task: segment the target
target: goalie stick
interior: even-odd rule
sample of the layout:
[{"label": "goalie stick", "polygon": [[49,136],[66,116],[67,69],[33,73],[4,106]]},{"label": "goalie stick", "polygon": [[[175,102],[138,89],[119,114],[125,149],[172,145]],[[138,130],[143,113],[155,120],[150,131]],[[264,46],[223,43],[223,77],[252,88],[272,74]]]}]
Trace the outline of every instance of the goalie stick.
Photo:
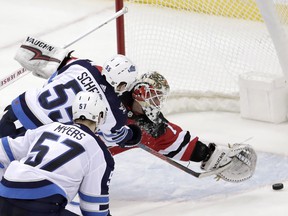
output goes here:
[{"label": "goalie stick", "polygon": [[[97,26],[93,28],[84,34],[81,35],[69,43],[68,43],[62,47],[65,48],[66,48],[72,45],[90,34],[98,29],[102,27],[111,21],[123,15],[128,12],[128,8],[127,7],[123,7],[122,9],[117,12],[112,16],[108,19]],[[0,80],[0,90],[6,87],[14,82],[19,79],[31,72],[29,71],[22,67],[23,68],[21,68],[5,77]]]},{"label": "goalie stick", "polygon": [[214,175],[216,175],[219,173],[220,173],[228,168],[232,165],[230,161],[230,164],[211,171],[199,172],[194,171],[183,165],[177,162],[172,159],[165,156],[151,148],[141,143],[140,143],[136,145],[138,146],[138,147],[155,156],[159,158],[173,166],[193,176],[197,178],[202,178]]}]

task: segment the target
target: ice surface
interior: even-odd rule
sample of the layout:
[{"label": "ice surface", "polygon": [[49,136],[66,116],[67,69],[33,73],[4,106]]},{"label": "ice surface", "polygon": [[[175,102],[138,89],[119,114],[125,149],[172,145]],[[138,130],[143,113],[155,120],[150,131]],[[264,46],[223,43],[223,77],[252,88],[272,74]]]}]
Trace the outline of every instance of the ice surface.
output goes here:
[{"label": "ice surface", "polygon": [[[116,163],[116,169],[111,184],[111,212],[113,216],[167,216],[178,215],[185,216],[191,215],[196,216],[227,215],[232,216],[255,215],[268,216],[275,215],[282,216],[287,215],[288,184],[288,122],[276,125],[268,123],[242,119],[238,113],[214,112],[194,112],[170,115],[166,118],[200,137],[203,141],[225,144],[241,142],[248,139],[247,143],[251,144],[258,152],[258,163],[255,175],[248,181],[237,184],[228,183],[223,181],[216,181],[211,177],[199,180],[179,170],[139,149],[129,151],[115,157]],[[1,78],[19,68],[19,64],[13,59],[17,49],[22,40],[28,35],[34,35],[60,46],[66,44],[84,32],[89,30],[114,13],[114,2],[110,0],[85,0],[81,1],[71,0],[56,1],[16,0],[2,1],[0,9],[0,21],[1,35],[0,52]],[[101,64],[109,57],[116,53],[115,22],[111,22],[91,35],[70,47],[76,50],[74,54],[80,57],[93,59]],[[43,85],[44,81],[29,74],[1,91],[0,109],[3,109],[16,95],[30,88],[34,88]],[[273,191],[271,185],[277,182],[284,182],[284,189],[280,191]],[[76,212],[80,212],[77,206],[68,207]],[[191,162],[190,166],[195,167]]]}]

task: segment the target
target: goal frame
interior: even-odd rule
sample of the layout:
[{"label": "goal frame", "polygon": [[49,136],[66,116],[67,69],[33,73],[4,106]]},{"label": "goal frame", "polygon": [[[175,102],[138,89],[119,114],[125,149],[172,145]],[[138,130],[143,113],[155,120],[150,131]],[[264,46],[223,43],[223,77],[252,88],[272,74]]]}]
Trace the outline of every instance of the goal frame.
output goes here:
[{"label": "goal frame", "polygon": [[[116,20],[116,28],[117,46],[117,53],[120,54],[125,55],[125,37],[124,20],[124,15],[119,17]],[[115,0],[115,10],[116,12],[120,11],[123,7],[124,5],[123,0]]]},{"label": "goal frame", "polygon": [[[247,98],[240,98],[240,82],[239,85],[239,92],[232,95],[228,95],[211,92],[208,91],[204,96],[201,91],[198,95],[198,91],[178,94],[175,90],[171,92],[164,110],[165,114],[190,111],[219,111],[240,112],[243,117],[248,116],[243,114],[243,110],[247,108],[249,112],[250,112],[254,105],[249,103],[249,107],[244,106],[242,101],[247,99],[249,95],[254,95],[254,86],[251,94],[249,85],[244,87],[248,89]],[[287,97],[288,102],[288,93],[286,94],[288,76],[288,63],[286,59],[288,52],[288,39],[285,34],[284,30],[278,16],[280,0],[269,0],[268,2],[264,2],[261,0],[253,0],[255,3],[262,17],[261,20],[265,25],[269,33],[267,37],[270,37],[276,52],[276,57],[274,62],[279,62],[280,69],[279,72],[275,78],[271,79],[272,84],[276,83],[272,90],[268,89],[269,90],[260,88],[261,94],[272,95],[280,88],[281,94],[281,98]],[[130,55],[130,50],[129,35],[124,20],[124,16],[117,19],[117,24],[116,28],[117,36],[117,52],[120,54],[126,54]],[[124,0],[115,0],[115,6],[117,12],[127,2]],[[251,72],[259,73],[261,75],[265,78],[266,74],[266,70],[262,71],[252,70]],[[286,120],[285,113],[288,108],[283,108],[285,105],[281,106],[283,110],[281,120]],[[263,100],[261,106],[268,106],[267,110],[270,110],[271,105],[267,104],[267,101]],[[249,113],[248,118],[255,118],[256,114],[252,113]],[[284,102],[277,96],[275,96],[279,102],[286,104],[286,98]],[[168,108],[177,103],[177,110],[170,108]],[[178,103],[179,98],[183,99],[183,103]],[[262,86],[266,84],[262,82],[258,84]],[[286,10],[288,7],[288,2],[285,6]],[[263,112],[263,117],[268,114]],[[271,102],[271,98],[267,96],[269,101]],[[238,83],[239,82],[242,74],[240,74]],[[136,58],[135,62],[140,60]],[[179,0],[179,2],[183,2],[183,0]],[[229,13],[226,17],[230,17]],[[279,111],[277,104],[277,112]],[[263,120],[262,117],[260,119],[255,120]],[[139,56],[138,58],[144,59]],[[260,95],[256,92],[258,96],[256,98]],[[276,121],[272,120],[270,121],[274,122]]]}]

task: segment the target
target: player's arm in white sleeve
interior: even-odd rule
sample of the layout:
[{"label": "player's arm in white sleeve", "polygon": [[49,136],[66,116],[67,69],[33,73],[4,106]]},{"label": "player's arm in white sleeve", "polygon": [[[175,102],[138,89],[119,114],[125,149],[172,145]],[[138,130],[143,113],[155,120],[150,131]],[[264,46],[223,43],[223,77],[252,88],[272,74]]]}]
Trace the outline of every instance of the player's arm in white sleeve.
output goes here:
[{"label": "player's arm in white sleeve", "polygon": [[94,216],[104,215],[102,216],[110,215],[109,206],[109,186],[112,175],[114,168],[114,161],[110,153],[106,150],[103,155],[101,150],[90,160],[90,170],[84,178],[82,182],[78,193],[80,200],[80,208],[83,216],[91,216],[96,215]]},{"label": "player's arm in white sleeve", "polygon": [[1,178],[3,174],[10,163],[15,160],[19,160],[20,159],[26,155],[29,149],[29,143],[30,143],[28,139],[29,139],[29,134],[32,135],[32,132],[31,134],[29,129],[24,136],[21,136],[16,138],[6,137],[1,138],[0,141],[0,176]]}]

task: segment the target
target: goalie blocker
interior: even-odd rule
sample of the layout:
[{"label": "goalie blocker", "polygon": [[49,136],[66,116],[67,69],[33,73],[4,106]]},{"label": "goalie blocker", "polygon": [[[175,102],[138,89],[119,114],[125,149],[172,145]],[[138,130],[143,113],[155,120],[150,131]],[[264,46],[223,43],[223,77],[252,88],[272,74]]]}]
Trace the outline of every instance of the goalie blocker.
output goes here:
[{"label": "goalie blocker", "polygon": [[201,163],[201,168],[206,171],[210,171],[220,169],[227,167],[224,171],[217,173],[217,176],[222,179],[229,182],[240,182],[249,179],[254,174],[256,166],[257,158],[256,152],[254,150],[250,145],[244,144],[235,144],[231,146],[225,147],[221,147],[217,146],[213,143],[209,143],[209,148],[211,152],[207,159]]},{"label": "goalie blocker", "polygon": [[32,71],[33,75],[46,79],[48,79],[57,69],[60,65],[64,58],[68,55],[69,51],[68,49],[57,47],[42,40],[37,39],[34,37],[28,36],[24,41],[17,51],[14,59],[20,63],[26,70]]}]

